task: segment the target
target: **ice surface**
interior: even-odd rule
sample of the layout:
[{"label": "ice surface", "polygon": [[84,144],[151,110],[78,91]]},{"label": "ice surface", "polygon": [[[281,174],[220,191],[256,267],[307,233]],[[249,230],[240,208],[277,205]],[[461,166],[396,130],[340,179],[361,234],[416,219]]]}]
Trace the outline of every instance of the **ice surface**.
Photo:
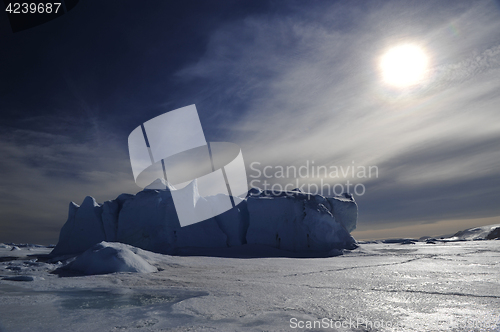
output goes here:
[{"label": "ice surface", "polygon": [[72,202],[69,207],[68,220],[61,229],[59,241],[53,251],[53,256],[73,255],[81,253],[95,244],[103,241],[124,243],[154,252],[172,254],[183,248],[195,247],[202,248],[231,247],[248,244],[262,244],[291,251],[329,252],[333,249],[353,249],[356,242],[349,233],[356,227],[357,213],[357,206],[352,196],[326,197],[305,193],[298,191],[275,193],[252,190],[250,196],[245,199],[232,197],[236,206],[223,213],[215,211],[222,201],[229,201],[228,195],[200,196],[196,181],[175,192],[186,197],[182,200],[196,207],[193,213],[201,213],[211,217],[201,222],[181,227],[178,216],[179,211],[174,204],[172,186],[163,179],[158,179],[135,195],[123,194],[114,200],[99,204],[89,195],[80,206]]},{"label": "ice surface", "polygon": [[16,276],[6,277],[2,278],[2,280],[15,281],[33,281],[37,278],[33,276],[23,275],[18,275],[20,276]]},{"label": "ice surface", "polygon": [[151,253],[122,243],[110,243],[103,241],[86,250],[64,268],[71,270],[81,272],[88,275],[112,273],[117,272],[139,272],[143,273],[156,272],[157,268],[152,265],[147,261],[152,259]]},{"label": "ice surface", "polygon": [[[142,257],[158,268],[158,273],[119,273],[63,278],[49,272],[61,265],[24,259],[0,263],[0,276],[36,276],[32,282],[0,280],[0,328],[1,332],[48,331],[132,331],[136,332],[187,331],[384,331],[423,332],[500,331],[500,285],[498,274],[500,267],[500,241],[463,241],[459,242],[439,242],[434,245],[418,242],[410,246],[379,243],[365,244],[338,257],[308,259],[284,257],[244,259],[240,258],[170,256],[150,253]],[[292,319],[314,322],[325,319],[344,328],[291,328]],[[31,253],[27,247],[19,246],[24,257]],[[7,249],[0,249],[0,255],[11,254]],[[275,248],[270,249],[276,253],[285,251]],[[47,252],[47,248],[39,248],[40,252]],[[21,267],[20,271],[6,267]]]}]

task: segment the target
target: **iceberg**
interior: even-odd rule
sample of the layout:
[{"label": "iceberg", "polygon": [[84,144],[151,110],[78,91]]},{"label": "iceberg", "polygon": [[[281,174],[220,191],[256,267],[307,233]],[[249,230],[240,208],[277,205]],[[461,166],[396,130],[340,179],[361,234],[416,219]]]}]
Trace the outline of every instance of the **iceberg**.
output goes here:
[{"label": "iceberg", "polygon": [[483,226],[471,228],[457,232],[451,237],[446,238],[442,238],[442,240],[447,242],[462,241],[471,241],[486,240],[490,240],[500,238],[500,224],[493,224],[491,225]]},{"label": "iceberg", "polygon": [[[175,254],[180,248],[213,248],[232,247],[246,245],[262,245],[295,252],[336,252],[343,249],[354,249],[358,242],[349,234],[356,228],[357,214],[357,205],[352,195],[346,194],[336,197],[326,197],[297,190],[278,192],[263,191],[254,188],[249,191],[246,198],[232,197],[236,204],[232,209],[197,223],[181,227],[172,196],[172,191],[176,189],[163,179],[158,179],[136,194],[121,194],[115,199],[99,204],[91,196],[87,196],[80,207],[71,201],[69,208],[68,217],[60,232],[59,240],[52,252],[51,256],[78,255],[103,241],[122,243],[153,252],[164,254]],[[201,210],[209,210],[221,200],[227,200],[227,196],[220,194],[213,196],[200,197],[195,180],[184,188],[182,194]]]}]

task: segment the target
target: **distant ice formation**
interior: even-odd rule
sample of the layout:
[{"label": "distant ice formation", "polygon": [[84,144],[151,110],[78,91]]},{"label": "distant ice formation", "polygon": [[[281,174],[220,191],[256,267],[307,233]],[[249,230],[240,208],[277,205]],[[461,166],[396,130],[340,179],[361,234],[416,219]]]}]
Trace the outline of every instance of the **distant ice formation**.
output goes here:
[{"label": "distant ice formation", "polygon": [[[135,195],[121,194],[116,199],[99,204],[90,196],[86,197],[81,206],[71,202],[69,208],[68,219],[60,231],[59,241],[51,254],[58,255],[80,254],[101,241],[119,242],[154,252],[166,254],[175,254],[177,248],[198,247],[206,248],[229,247],[247,244],[261,244],[276,248],[297,252],[327,252],[336,249],[351,249],[356,247],[356,240],[349,234],[356,228],[357,214],[357,206],[352,196],[348,194],[337,197],[327,197],[302,192],[298,190],[277,193],[252,189],[246,198],[231,197],[241,202],[233,208],[214,217],[192,225],[181,227],[172,198],[171,185],[162,179],[158,179]],[[198,194],[195,181],[184,188],[186,196],[203,209],[210,209],[227,196],[219,195],[203,197]]]},{"label": "distant ice formation", "polygon": [[468,241],[473,240],[471,241],[484,240],[490,240],[500,238],[500,224],[495,224],[491,225],[472,228],[457,232],[452,237],[448,238],[444,238],[443,240],[450,241]]},{"label": "distant ice formation", "polygon": [[446,235],[433,237],[429,236],[424,236],[418,239],[410,238],[394,238],[372,241],[360,241],[359,244],[377,243],[396,244],[415,244],[418,242],[426,242],[427,244],[431,244],[451,242],[472,241],[495,240],[500,240],[500,224],[494,224],[490,225],[475,227],[459,231],[452,235]]}]

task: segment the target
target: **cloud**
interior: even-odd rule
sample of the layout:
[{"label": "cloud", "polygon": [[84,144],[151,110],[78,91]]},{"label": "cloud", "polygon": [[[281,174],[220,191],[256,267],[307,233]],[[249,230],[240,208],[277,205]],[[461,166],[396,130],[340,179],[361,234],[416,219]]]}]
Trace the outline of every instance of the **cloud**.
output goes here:
[{"label": "cloud", "polygon": [[[0,191],[0,242],[25,241],[49,243],[57,242],[58,231],[67,218],[68,202],[73,201],[80,205],[86,195],[92,195],[101,203],[105,200],[114,199],[120,192],[130,192],[134,193],[138,191],[131,174],[126,145],[119,143],[118,137],[99,135],[100,139],[96,138],[94,128],[84,121],[64,116],[41,116],[30,120],[37,123],[37,129],[22,129],[3,127],[0,139],[0,154],[2,158],[0,169],[2,176]],[[74,135],[63,133],[67,131],[83,135]],[[31,119],[24,119],[24,125]]]},{"label": "cloud", "polygon": [[[80,203],[86,195],[93,195],[100,201],[114,198],[121,192],[138,192],[132,177],[126,142],[129,131],[151,117],[181,106],[196,103],[207,140],[233,142],[241,146],[247,166],[255,160],[264,165],[301,166],[313,159],[317,165],[377,165],[380,177],[364,180],[366,194],[357,198],[360,208],[359,229],[366,230],[451,220],[485,218],[500,215],[496,198],[499,190],[498,148],[500,127],[499,96],[500,79],[499,10],[491,1],[421,2],[409,1],[325,2],[281,2],[280,8],[221,22],[219,28],[205,32],[210,35],[204,54],[171,76],[172,68],[163,57],[175,51],[175,59],[195,59],[190,50],[175,49],[176,42],[161,50],[163,37],[149,49],[141,42],[129,56],[153,54],[144,71],[128,81],[123,79],[133,68],[121,68],[126,56],[115,64],[120,70],[110,70],[107,64],[116,52],[100,54],[101,49],[88,49],[102,57],[106,64],[105,80],[92,70],[88,80],[65,78],[64,93],[71,92],[58,105],[71,104],[75,109],[70,112],[31,117],[3,125],[0,137],[2,179],[0,189],[0,241],[54,242],[66,216],[69,201]],[[381,84],[378,69],[378,59],[389,47],[402,42],[414,42],[424,47],[431,57],[432,71],[429,81],[417,89],[405,92],[390,89]],[[143,30],[138,29],[134,36],[156,35],[157,29]],[[108,113],[98,109],[93,103],[116,107]],[[80,60],[72,64],[86,74],[89,67],[80,66]],[[94,78],[103,84],[95,86]],[[195,45],[190,41],[179,45]]]},{"label": "cloud", "polygon": [[[500,189],[496,180],[500,175],[498,168],[499,116],[497,111],[500,65],[500,49],[497,36],[500,25],[498,9],[491,2],[460,2],[443,5],[438,3],[386,2],[364,8],[360,3],[341,4],[294,8],[282,15],[259,15],[223,25],[211,38],[205,55],[196,63],[179,71],[178,78],[186,82],[202,80],[212,88],[204,91],[204,107],[212,109],[212,128],[222,128],[229,133],[227,139],[241,144],[247,165],[256,160],[265,165],[304,165],[307,160],[324,165],[350,165],[353,160],[359,165],[377,165],[380,169],[380,178],[367,182],[367,193],[360,198],[360,227],[371,227],[369,223],[408,224],[451,218],[487,217],[500,214],[494,195]],[[407,41],[422,44],[432,57],[432,74],[430,80],[418,89],[403,92],[382,86],[377,70],[378,60],[383,51],[392,45]]]}]

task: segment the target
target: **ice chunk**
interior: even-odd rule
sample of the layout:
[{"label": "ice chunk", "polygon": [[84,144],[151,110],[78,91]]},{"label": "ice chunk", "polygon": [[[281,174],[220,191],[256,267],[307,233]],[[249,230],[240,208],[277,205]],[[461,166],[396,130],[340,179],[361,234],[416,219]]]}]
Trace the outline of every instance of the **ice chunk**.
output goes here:
[{"label": "ice chunk", "polygon": [[87,250],[66,266],[66,269],[81,272],[88,275],[113,273],[116,272],[138,272],[142,273],[157,272],[157,268],[151,265],[146,259],[149,253],[125,244],[119,243],[109,243],[104,241],[95,245]]}]

